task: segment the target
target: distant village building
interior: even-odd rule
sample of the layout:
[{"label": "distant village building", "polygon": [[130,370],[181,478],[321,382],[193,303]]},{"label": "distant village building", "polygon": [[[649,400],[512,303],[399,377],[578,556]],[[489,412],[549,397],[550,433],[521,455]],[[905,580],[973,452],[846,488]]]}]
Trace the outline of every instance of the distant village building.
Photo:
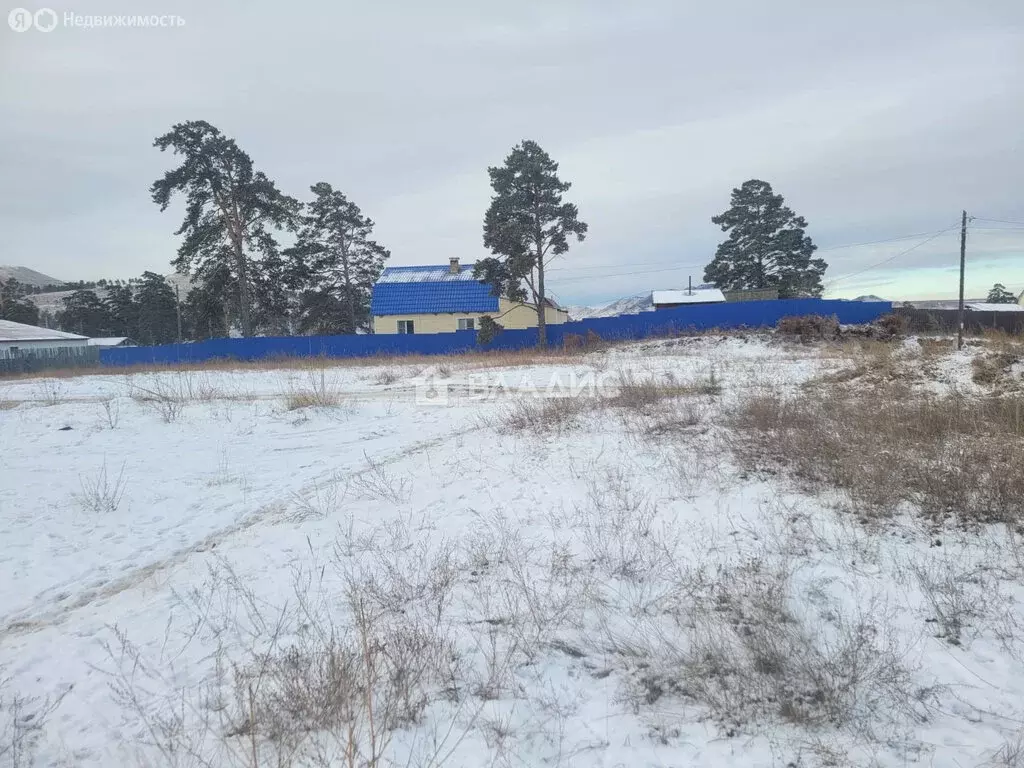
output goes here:
[{"label": "distant village building", "polygon": [[988,302],[969,302],[964,305],[966,310],[976,312],[988,312],[1003,313],[1007,312],[1016,313],[1020,313],[1024,312],[1024,306],[1017,304],[987,303]]},{"label": "distant village building", "polygon": [[[448,265],[400,266],[386,268],[373,288],[371,307],[374,334],[433,334],[478,329],[481,317],[488,315],[506,329],[522,329],[537,326],[537,312],[533,306],[493,295],[490,286],[474,278],[472,264],[460,265],[458,258],[451,258]],[[549,298],[544,316],[548,325],[562,324],[568,321],[568,312]]]},{"label": "distant village building", "polygon": [[88,346],[105,348],[122,347],[127,347],[138,346],[133,340],[127,337],[104,337],[100,338],[88,338]]},{"label": "distant village building", "polygon": [[724,303],[726,299],[722,291],[716,288],[694,288],[682,290],[664,290],[652,292],[652,304],[656,310],[667,309],[689,305]]},{"label": "distant village building", "polygon": [[39,353],[48,353],[54,350],[88,347],[88,337],[0,319],[0,358],[14,358]]}]

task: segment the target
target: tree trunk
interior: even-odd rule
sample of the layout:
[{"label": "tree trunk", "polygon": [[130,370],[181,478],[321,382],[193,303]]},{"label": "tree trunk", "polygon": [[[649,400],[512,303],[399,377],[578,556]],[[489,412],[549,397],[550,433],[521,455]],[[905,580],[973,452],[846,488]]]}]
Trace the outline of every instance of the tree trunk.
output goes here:
[{"label": "tree trunk", "polygon": [[547,348],[546,325],[546,302],[545,295],[544,274],[543,253],[538,253],[537,261],[538,275],[537,288],[538,286],[537,297],[538,333],[538,347],[543,348]]},{"label": "tree trunk", "polygon": [[250,302],[247,265],[241,240],[236,236],[233,243],[235,254],[236,268],[238,275],[239,291],[240,317],[242,336],[247,338],[252,336],[252,328],[250,316]]},{"label": "tree trunk", "polygon": [[346,303],[346,313],[348,321],[348,327],[346,332],[353,334],[356,332],[356,317],[354,301],[349,268],[346,258],[343,262],[343,271],[344,287]]}]

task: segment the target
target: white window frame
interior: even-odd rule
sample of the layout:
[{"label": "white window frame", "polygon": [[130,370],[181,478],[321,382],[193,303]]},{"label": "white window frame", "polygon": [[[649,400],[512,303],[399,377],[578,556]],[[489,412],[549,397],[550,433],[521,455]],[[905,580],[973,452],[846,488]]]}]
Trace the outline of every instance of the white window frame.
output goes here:
[{"label": "white window frame", "polygon": [[475,318],[459,318],[457,321],[457,330],[476,330],[475,322]]},{"label": "white window frame", "polygon": [[413,320],[399,320],[397,323],[397,332],[400,334],[406,334],[415,335],[415,326]]}]

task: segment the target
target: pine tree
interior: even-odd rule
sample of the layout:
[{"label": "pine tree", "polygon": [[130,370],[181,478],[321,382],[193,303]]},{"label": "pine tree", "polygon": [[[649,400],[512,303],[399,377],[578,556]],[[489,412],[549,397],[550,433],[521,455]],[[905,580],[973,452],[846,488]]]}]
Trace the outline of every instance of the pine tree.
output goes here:
[{"label": "pine tree", "polygon": [[358,206],[326,182],[320,182],[310,187],[315,197],[305,206],[296,246],[288,251],[291,259],[291,281],[299,293],[299,328],[301,333],[354,333],[369,326],[372,288],[390,255],[389,251],[371,238],[375,222],[363,214]]},{"label": "pine tree", "polygon": [[92,289],[80,289],[62,299],[63,309],[57,313],[56,320],[61,330],[89,337],[104,337],[112,335],[113,320],[106,306]]},{"label": "pine tree", "polygon": [[986,301],[995,304],[1016,304],[1018,300],[1016,295],[1006,289],[1005,285],[997,282],[988,293]]},{"label": "pine tree", "polygon": [[40,318],[39,309],[28,297],[28,287],[12,278],[0,284],[0,319],[31,325],[38,325]]},{"label": "pine tree", "polygon": [[164,151],[169,148],[183,157],[183,163],[152,184],[151,191],[153,201],[166,211],[174,194],[180,192],[186,196],[186,217],[176,233],[185,236],[173,264],[179,272],[209,274],[214,266],[224,265],[230,269],[242,335],[248,337],[254,332],[252,291],[257,253],[264,256],[276,251],[277,243],[271,232],[293,227],[299,207],[298,201],[281,193],[270,179],[254,168],[251,158],[216,128],[203,120],[176,124],[170,132],[156,139],[154,145]]},{"label": "pine tree", "polygon": [[194,340],[227,337],[230,322],[225,310],[228,303],[225,298],[230,292],[230,271],[226,266],[205,275],[202,282],[190,290],[182,306],[182,315],[183,329],[187,338]]},{"label": "pine tree", "polygon": [[812,257],[816,247],[805,233],[807,222],[785,205],[783,196],[774,194],[769,183],[758,180],[748,180],[732,192],[730,209],[711,220],[729,234],[727,239],[718,246],[714,260],[705,269],[704,280],[724,290],[778,288],[780,298],[819,297],[823,290],[821,279],[827,267],[824,259]]},{"label": "pine tree", "polygon": [[585,239],[589,225],[579,220],[577,206],[563,201],[563,194],[570,189],[571,183],[562,181],[557,177],[558,166],[535,141],[526,140],[514,147],[502,166],[487,169],[494,194],[484,219],[483,243],[495,255],[476,262],[474,276],[491,286],[494,295],[504,296],[513,301],[531,301],[538,313],[538,346],[547,346],[545,311],[547,303],[545,287],[545,270],[551,259],[568,251],[570,235],[580,242]]},{"label": "pine tree", "polygon": [[135,340],[137,336],[138,322],[137,307],[134,300],[132,289],[125,285],[117,283],[109,285],[106,295],[103,300],[111,319],[113,335],[129,337]]},{"label": "pine tree", "polygon": [[143,273],[142,277],[134,296],[134,301],[137,324],[136,334],[133,338],[139,343],[145,345],[154,345],[171,343],[177,339],[177,310],[175,293],[163,275],[148,271]]}]

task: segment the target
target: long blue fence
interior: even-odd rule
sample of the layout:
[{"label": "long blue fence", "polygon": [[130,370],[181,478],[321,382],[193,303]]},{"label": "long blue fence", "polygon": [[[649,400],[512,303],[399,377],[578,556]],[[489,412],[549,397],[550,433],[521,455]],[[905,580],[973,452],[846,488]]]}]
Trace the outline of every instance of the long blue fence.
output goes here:
[{"label": "long blue fence", "polygon": [[[103,349],[100,354],[101,364],[108,366],[196,363],[217,359],[253,360],[277,357],[357,357],[420,354],[455,354],[475,350],[519,349],[537,345],[537,328],[503,331],[489,344],[482,346],[476,344],[476,331],[414,335],[365,335],[266,337],[239,339],[214,339],[202,342],[158,346]],[[783,317],[813,315],[835,316],[842,324],[861,324],[871,322],[891,310],[891,303],[811,299],[797,299],[688,306],[606,318],[594,318],[548,327],[549,344],[561,346],[567,334],[586,336],[590,330],[606,340],[633,340],[691,330],[753,328],[773,326]]]}]

